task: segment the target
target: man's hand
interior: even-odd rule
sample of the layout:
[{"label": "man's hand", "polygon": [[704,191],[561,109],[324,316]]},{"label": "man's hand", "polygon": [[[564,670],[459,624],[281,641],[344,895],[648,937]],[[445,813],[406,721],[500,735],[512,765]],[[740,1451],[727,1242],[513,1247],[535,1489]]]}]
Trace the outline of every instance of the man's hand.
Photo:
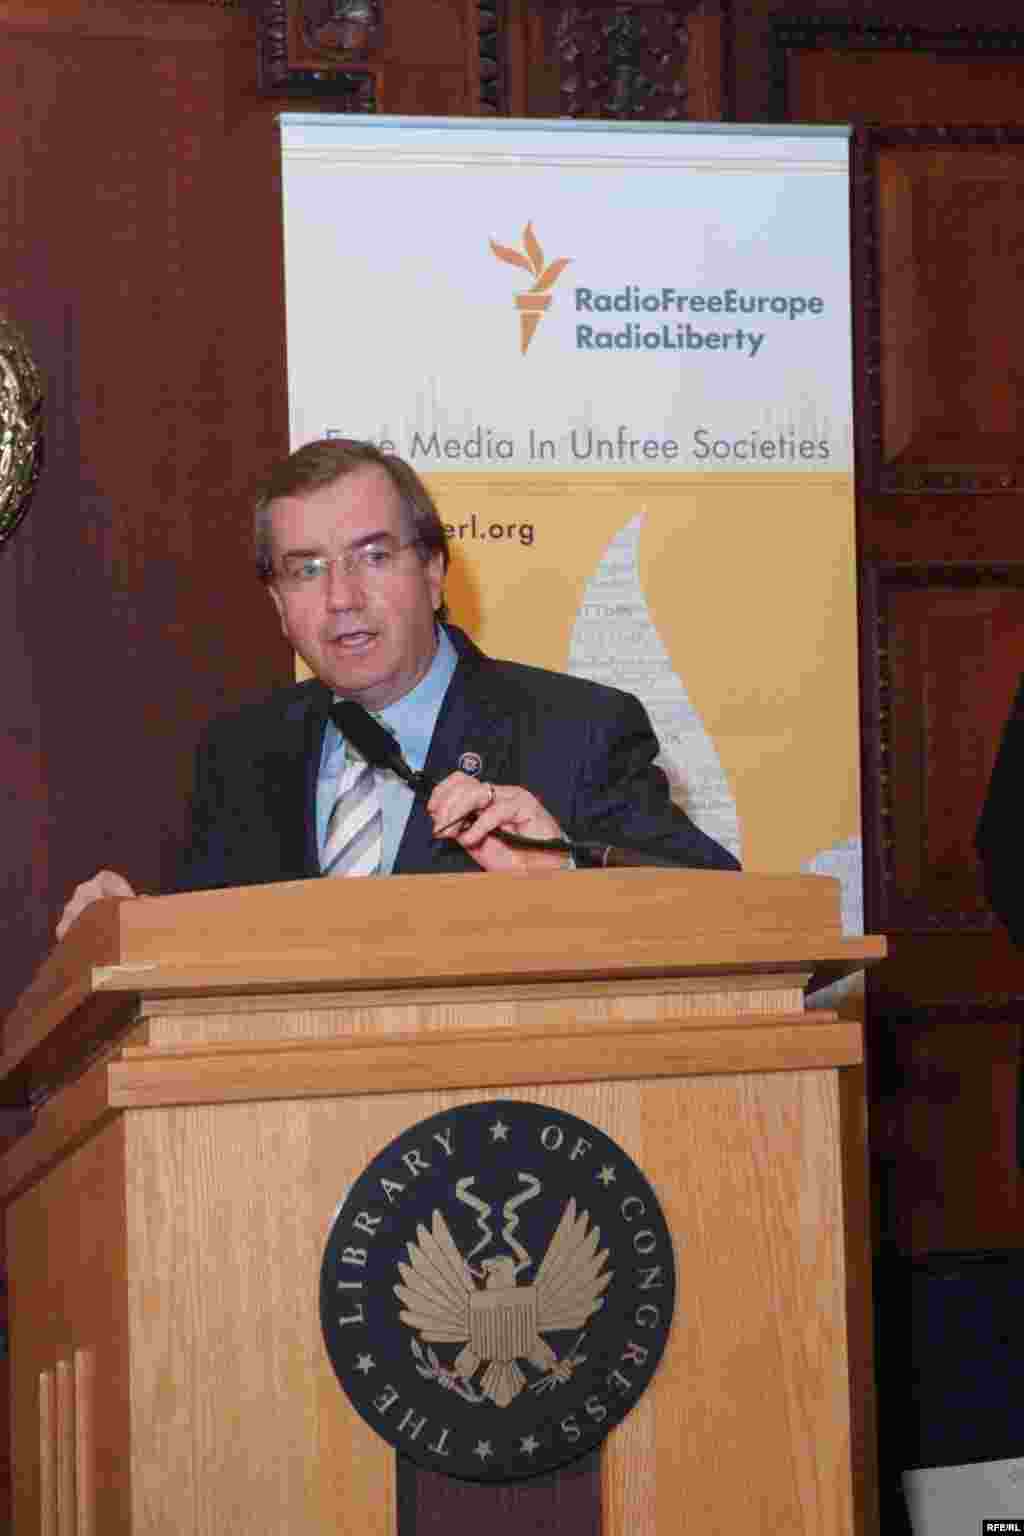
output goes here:
[{"label": "man's hand", "polygon": [[493,834],[496,828],[535,838],[559,838],[563,835],[558,825],[538,799],[523,787],[485,783],[456,770],[443,780],[430,795],[426,809],[432,820],[435,836],[446,836],[458,842],[483,869],[491,871],[567,868],[567,855],[557,851],[532,850],[509,847]]},{"label": "man's hand", "polygon": [[78,885],[64,908],[56,929],[56,939],[61,940],[83,910],[98,900],[109,897],[131,898],[137,894],[123,876],[108,870],[101,870],[88,880]]}]

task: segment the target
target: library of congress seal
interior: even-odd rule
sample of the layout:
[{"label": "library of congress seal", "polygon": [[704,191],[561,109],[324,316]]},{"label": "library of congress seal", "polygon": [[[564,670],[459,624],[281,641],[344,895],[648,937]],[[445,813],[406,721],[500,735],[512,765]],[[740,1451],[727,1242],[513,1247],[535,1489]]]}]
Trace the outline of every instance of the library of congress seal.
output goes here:
[{"label": "library of congress seal", "polygon": [[537,1103],[494,1100],[455,1108],[416,1124],[385,1148],[356,1180],[332,1223],[321,1269],[320,1306],[325,1345],[337,1377],[357,1412],[395,1449],[431,1470],[474,1481],[505,1482],[545,1473],[592,1450],[629,1411],[651,1380],[666,1343],[674,1303],[675,1268],[669,1231],[653,1190],[636,1165],[607,1135],[582,1119]]}]

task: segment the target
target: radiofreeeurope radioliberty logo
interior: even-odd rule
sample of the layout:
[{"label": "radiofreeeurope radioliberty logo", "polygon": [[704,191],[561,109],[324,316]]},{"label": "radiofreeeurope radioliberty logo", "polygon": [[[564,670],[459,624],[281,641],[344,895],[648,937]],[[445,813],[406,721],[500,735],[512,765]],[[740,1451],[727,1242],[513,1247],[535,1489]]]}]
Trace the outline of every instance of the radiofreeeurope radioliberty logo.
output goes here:
[{"label": "radiofreeeurope radioliberty logo", "polygon": [[[635,352],[676,351],[706,355],[719,352],[748,360],[755,359],[772,336],[788,340],[794,326],[820,318],[827,308],[823,297],[809,293],[757,292],[729,286],[692,290],[676,286],[644,287],[634,282],[608,289],[578,285],[573,291],[576,351]],[[560,258],[547,264],[530,220],[522,233],[522,251],[489,240],[494,257],[526,271],[535,279],[528,290],[513,296],[520,318],[520,351],[525,355],[541,319],[553,301],[552,289],[572,258]]]},{"label": "radiofreeeurope radioliberty logo", "polygon": [[493,254],[502,261],[525,270],[533,276],[534,282],[530,289],[514,296],[514,303],[520,314],[520,351],[524,356],[542,317],[552,301],[551,289],[572,258],[560,258],[546,266],[542,249],[535,235],[530,220],[525,227],[522,238],[523,252],[500,244],[491,238],[489,242]]},{"label": "radiofreeeurope radioliberty logo", "polygon": [[574,295],[576,316],[575,338],[577,350],[723,352],[752,359],[763,349],[773,320],[787,324],[824,314],[825,301],[818,295],[746,292],[733,287],[700,292],[669,286],[647,290],[633,283],[609,291],[577,286]]}]

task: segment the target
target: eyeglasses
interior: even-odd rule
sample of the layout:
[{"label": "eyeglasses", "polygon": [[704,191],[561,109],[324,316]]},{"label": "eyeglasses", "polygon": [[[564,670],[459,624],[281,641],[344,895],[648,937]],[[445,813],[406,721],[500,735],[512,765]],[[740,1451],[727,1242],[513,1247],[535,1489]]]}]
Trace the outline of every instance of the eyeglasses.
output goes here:
[{"label": "eyeglasses", "polygon": [[400,554],[410,548],[420,545],[421,539],[414,538],[401,543],[372,543],[344,551],[335,556],[290,554],[284,556],[274,577],[281,586],[298,587],[311,585],[323,579],[332,565],[339,565],[348,577],[357,576],[362,581],[371,583],[384,580],[393,572]]}]

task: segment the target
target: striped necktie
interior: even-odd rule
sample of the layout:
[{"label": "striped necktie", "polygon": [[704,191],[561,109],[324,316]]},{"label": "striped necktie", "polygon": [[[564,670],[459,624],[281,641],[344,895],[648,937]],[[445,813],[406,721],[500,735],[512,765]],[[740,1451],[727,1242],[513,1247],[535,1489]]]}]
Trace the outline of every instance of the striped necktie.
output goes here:
[{"label": "striped necktie", "polygon": [[339,781],[338,792],[327,826],[325,845],[321,859],[321,871],[324,876],[369,876],[379,872],[382,853],[382,814],[373,768],[348,746],[345,766]]}]

